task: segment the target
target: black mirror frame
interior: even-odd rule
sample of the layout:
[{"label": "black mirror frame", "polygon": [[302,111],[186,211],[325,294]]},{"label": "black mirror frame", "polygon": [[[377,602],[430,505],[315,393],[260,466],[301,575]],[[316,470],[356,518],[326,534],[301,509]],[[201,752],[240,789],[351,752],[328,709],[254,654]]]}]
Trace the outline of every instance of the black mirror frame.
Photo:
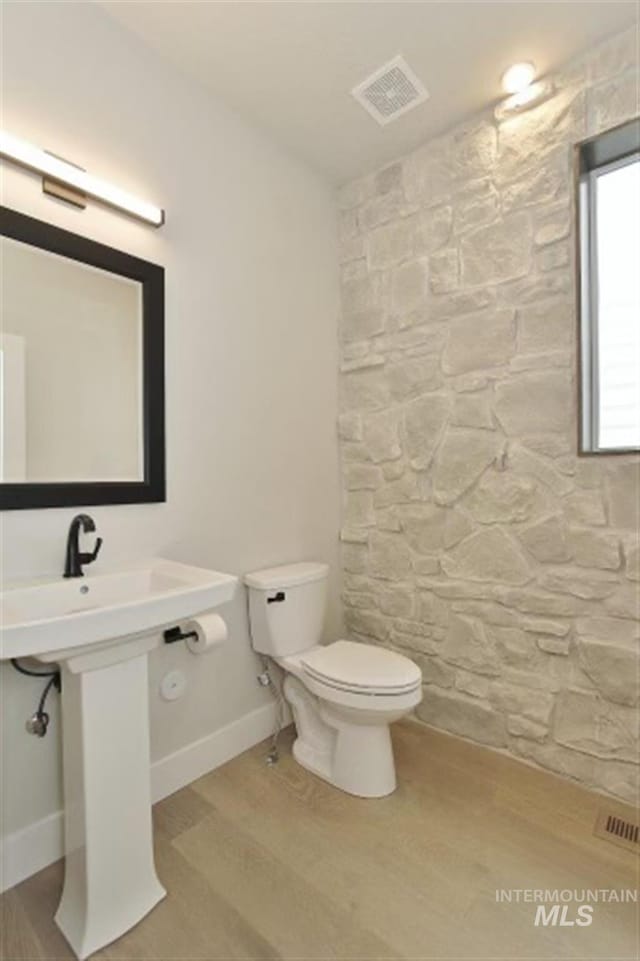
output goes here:
[{"label": "black mirror frame", "polygon": [[140,282],[142,286],[143,322],[143,419],[144,477],[142,481],[112,482],[0,483],[0,510],[12,510],[161,502],[166,501],[164,347],[164,268],[0,205],[0,235]]}]

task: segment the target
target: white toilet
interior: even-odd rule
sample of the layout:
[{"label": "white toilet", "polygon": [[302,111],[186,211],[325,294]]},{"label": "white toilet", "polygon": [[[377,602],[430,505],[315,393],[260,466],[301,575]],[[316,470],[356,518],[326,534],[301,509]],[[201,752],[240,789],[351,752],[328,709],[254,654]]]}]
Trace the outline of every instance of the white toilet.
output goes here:
[{"label": "white toilet", "polygon": [[407,657],[375,646],[340,640],[325,646],[319,643],[324,619],[328,568],[327,564],[308,562],[272,568],[246,575],[245,582],[249,589],[249,606],[253,647],[258,652],[273,658],[285,672],[284,694],[292,709],[297,735],[293,750],[294,756],[302,766],[344,791],[362,797],[382,797],[394,791],[396,780],[389,725],[405,715],[421,701],[422,693],[420,669]]}]

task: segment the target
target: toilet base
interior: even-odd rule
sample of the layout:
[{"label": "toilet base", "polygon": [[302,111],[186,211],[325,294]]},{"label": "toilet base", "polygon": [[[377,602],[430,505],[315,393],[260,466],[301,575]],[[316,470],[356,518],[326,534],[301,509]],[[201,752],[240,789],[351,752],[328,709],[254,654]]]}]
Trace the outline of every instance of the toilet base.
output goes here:
[{"label": "toilet base", "polygon": [[389,726],[383,713],[334,705],[321,700],[307,690],[299,680],[288,674],[284,684],[284,694],[291,707],[298,736],[293,747],[294,758],[307,770],[345,792],[362,798],[376,798],[391,794],[396,788],[395,768]]}]

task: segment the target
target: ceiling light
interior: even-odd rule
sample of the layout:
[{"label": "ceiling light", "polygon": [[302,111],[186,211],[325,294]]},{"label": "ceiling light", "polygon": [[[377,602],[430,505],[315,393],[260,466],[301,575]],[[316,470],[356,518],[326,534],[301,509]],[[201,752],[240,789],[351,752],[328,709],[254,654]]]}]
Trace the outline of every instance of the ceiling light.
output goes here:
[{"label": "ceiling light", "polygon": [[535,66],[530,62],[521,62],[513,65],[505,71],[502,77],[502,85],[504,90],[510,94],[515,94],[524,91],[531,83],[535,76]]},{"label": "ceiling light", "polygon": [[108,205],[121,210],[147,223],[157,226],[164,224],[165,217],[162,209],[127,193],[116,186],[91,175],[80,168],[39,148],[20,140],[3,130],[0,134],[0,155],[88,196],[92,197]]},{"label": "ceiling light", "polygon": [[549,81],[540,81],[530,85],[521,92],[513,94],[497,105],[494,111],[495,118],[499,121],[503,121],[514,115],[518,114],[543,103],[551,97],[555,91],[554,85]]}]

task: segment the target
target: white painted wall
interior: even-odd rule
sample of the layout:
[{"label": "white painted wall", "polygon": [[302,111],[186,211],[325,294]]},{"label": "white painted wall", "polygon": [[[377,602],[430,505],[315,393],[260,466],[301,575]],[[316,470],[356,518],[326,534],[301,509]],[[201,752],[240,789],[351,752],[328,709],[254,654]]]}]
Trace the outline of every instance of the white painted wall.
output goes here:
[{"label": "white painted wall", "polygon": [[0,478],[4,481],[24,481],[26,477],[26,395],[25,372],[25,337],[8,334],[0,327]]},{"label": "white painted wall", "polygon": [[[284,561],[316,557],[332,564],[333,576],[328,632],[335,636],[339,626],[336,553],[339,504],[337,456],[335,436],[338,296],[333,204],[328,187],[152,53],[92,4],[6,4],[4,12],[3,123],[9,131],[66,157],[126,189],[167,207],[167,225],[157,232],[93,204],[82,213],[42,195],[37,177],[7,165],[4,171],[4,201],[8,206],[165,265],[167,286],[168,503],[90,509],[105,542],[99,564],[103,568],[152,553],[236,573]],[[222,653],[196,659],[179,646],[157,651],[151,658],[152,758],[158,759],[256,709],[269,697],[255,682],[256,662],[249,645],[243,594],[224,612],[230,626],[230,642]],[[60,807],[60,724],[53,697],[51,734],[42,741],[27,736],[23,728],[41,686],[2,666],[2,833],[7,836]],[[7,580],[61,571],[66,531],[74,510],[8,512],[2,516],[3,578]],[[177,665],[187,671],[189,686],[186,697],[169,705],[159,700],[156,689],[163,672]]]}]

